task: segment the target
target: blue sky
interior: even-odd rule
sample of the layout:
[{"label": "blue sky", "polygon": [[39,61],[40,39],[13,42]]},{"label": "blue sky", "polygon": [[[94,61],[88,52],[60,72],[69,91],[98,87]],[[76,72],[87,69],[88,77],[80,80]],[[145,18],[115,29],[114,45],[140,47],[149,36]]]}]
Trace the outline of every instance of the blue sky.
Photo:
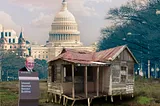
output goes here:
[{"label": "blue sky", "polygon": [[[13,29],[19,34],[21,27],[23,28],[25,36],[25,38],[33,42],[35,41],[41,44],[45,44],[46,40],[49,38],[48,34],[51,28],[52,27],[50,27],[57,12],[59,12],[61,5],[62,0],[1,0],[0,7],[0,24],[1,24],[6,28]],[[107,11],[111,8],[119,7],[120,5],[124,4],[128,1],[132,1],[130,0],[66,0],[68,3],[68,8],[73,14],[74,15],[79,26],[78,26],[81,33],[80,35],[81,37],[81,42],[82,42],[86,45],[92,44],[92,43],[97,41],[99,39],[100,35],[100,29],[104,27],[110,25],[110,23],[104,19],[107,14]]]}]

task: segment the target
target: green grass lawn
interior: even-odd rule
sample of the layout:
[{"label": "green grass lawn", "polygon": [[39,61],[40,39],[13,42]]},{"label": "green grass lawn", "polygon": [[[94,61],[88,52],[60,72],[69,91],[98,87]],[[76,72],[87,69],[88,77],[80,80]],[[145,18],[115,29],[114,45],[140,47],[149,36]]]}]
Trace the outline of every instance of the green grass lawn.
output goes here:
[{"label": "green grass lawn", "polygon": [[0,106],[17,106],[18,104],[17,105],[18,102],[18,98],[17,100],[18,96],[18,87],[16,87],[17,83],[18,82],[12,81],[14,82],[1,82],[0,85]]},{"label": "green grass lawn", "polygon": [[[95,106],[160,106],[160,79],[155,80],[151,79],[150,80],[139,78],[135,80],[135,97],[133,98],[132,99],[130,95],[128,96],[123,96],[121,101],[120,99],[119,101],[119,96],[114,97],[114,103],[111,103],[110,101],[110,97],[107,98],[108,101],[106,103],[105,98],[97,99],[93,100],[92,105]],[[0,106],[17,106],[18,104],[18,81],[14,81],[10,82],[0,82]],[[40,100],[38,101],[40,102],[39,105],[42,106],[55,106],[55,104],[51,103],[45,103],[47,96],[46,92],[47,88],[46,89],[47,85],[46,82],[42,81],[44,82],[40,82],[41,96]],[[86,101],[77,101],[75,105],[76,106],[87,106],[87,101],[85,100]],[[81,103],[83,102],[83,104]]]}]

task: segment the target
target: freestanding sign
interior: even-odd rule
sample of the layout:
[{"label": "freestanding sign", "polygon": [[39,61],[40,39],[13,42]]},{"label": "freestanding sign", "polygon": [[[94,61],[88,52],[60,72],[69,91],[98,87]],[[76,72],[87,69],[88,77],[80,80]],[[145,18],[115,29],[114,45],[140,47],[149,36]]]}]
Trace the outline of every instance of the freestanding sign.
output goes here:
[{"label": "freestanding sign", "polygon": [[33,72],[19,71],[19,106],[38,106],[39,98],[40,94],[39,85],[39,79],[38,74],[37,72]]}]

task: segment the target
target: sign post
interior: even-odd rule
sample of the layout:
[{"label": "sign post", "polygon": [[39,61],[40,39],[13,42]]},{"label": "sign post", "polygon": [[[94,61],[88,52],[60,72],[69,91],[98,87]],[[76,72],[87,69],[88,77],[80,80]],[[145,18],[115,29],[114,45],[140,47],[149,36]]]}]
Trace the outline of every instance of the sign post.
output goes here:
[{"label": "sign post", "polygon": [[39,79],[38,74],[37,72],[33,72],[19,71],[19,105],[17,106],[38,106],[39,98],[40,94],[39,85]]}]

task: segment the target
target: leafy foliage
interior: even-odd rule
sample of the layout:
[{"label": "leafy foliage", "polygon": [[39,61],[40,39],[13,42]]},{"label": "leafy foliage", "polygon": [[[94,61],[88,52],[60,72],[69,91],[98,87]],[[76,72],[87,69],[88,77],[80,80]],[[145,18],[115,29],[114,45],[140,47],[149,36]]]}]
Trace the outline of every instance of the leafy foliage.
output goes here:
[{"label": "leafy foliage", "polygon": [[131,50],[137,59],[140,63],[143,63],[143,67],[147,69],[147,59],[151,60],[151,65],[156,64],[158,64],[160,61],[160,14],[156,14],[156,11],[160,10],[160,0],[150,0],[146,5],[142,5],[138,4],[134,1],[122,6],[119,8],[115,8],[110,10],[106,18],[107,20],[111,20],[114,24],[110,27],[103,28],[101,32],[102,36],[98,44],[99,50],[102,50],[113,47],[127,44],[127,45]]},{"label": "leafy foliage", "polygon": [[46,60],[43,60],[35,59],[35,68],[34,69],[39,72],[39,78],[42,79],[46,79],[47,77],[47,73],[48,65]]}]

